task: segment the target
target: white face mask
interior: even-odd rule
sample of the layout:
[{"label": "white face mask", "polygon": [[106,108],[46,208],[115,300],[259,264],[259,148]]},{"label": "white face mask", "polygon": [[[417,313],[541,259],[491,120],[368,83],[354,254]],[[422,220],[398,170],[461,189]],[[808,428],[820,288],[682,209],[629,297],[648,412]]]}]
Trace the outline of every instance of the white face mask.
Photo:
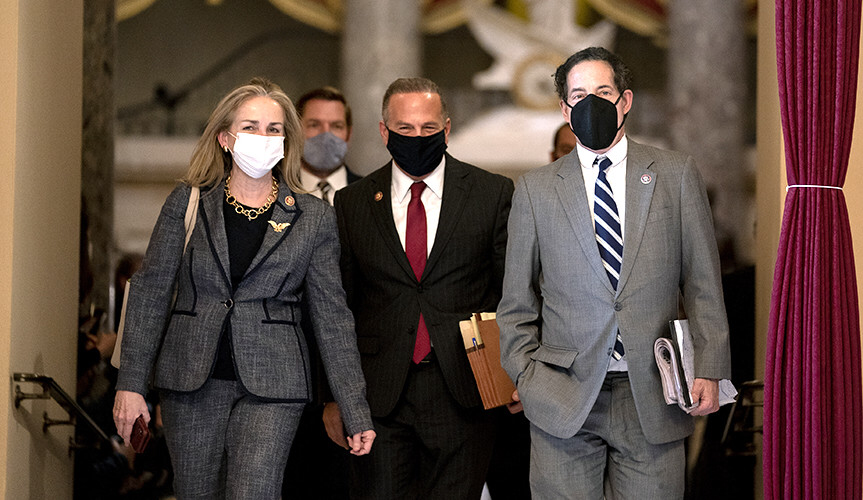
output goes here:
[{"label": "white face mask", "polygon": [[235,136],[229,132],[236,140],[231,152],[235,161],[241,170],[249,176],[256,179],[265,176],[284,156],[284,136],[267,136],[245,133],[239,133]]}]

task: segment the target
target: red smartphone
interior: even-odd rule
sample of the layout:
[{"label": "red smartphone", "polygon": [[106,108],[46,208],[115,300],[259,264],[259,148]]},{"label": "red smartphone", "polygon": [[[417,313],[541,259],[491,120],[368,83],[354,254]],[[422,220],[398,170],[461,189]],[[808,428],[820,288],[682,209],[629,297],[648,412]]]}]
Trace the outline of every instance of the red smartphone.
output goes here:
[{"label": "red smartphone", "polygon": [[140,415],[134,422],[130,438],[130,444],[136,453],[143,453],[150,439],[150,432],[147,424],[144,420],[143,415]]}]

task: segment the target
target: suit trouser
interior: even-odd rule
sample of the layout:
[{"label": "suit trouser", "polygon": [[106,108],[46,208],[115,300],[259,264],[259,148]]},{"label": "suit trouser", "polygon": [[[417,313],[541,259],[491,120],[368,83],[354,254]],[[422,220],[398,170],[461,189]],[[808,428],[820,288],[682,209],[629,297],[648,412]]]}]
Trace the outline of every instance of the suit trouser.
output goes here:
[{"label": "suit trouser", "polygon": [[504,407],[491,410],[498,414],[497,434],[489,470],[486,479],[486,483],[492,500],[527,500],[531,499],[529,480],[530,446],[530,425],[523,412],[512,414]]},{"label": "suit trouser", "polygon": [[583,426],[575,436],[567,439],[556,438],[531,424],[531,452],[530,479],[533,498],[602,500],[604,495],[612,499],[665,500],[682,499],[684,494],[685,456],[683,440],[657,445],[648,443],[641,429],[627,373],[608,373],[596,401]]},{"label": "suit trouser", "polygon": [[264,401],[246,393],[237,381],[210,379],[198,390],[188,394],[162,390],[161,397],[165,433],[174,472],[174,486],[177,499],[278,499],[284,470],[290,448],[304,405],[300,403],[277,403]]},{"label": "suit trouser", "polygon": [[303,412],[296,435],[293,441],[285,472],[282,494],[283,499],[302,500],[339,500],[348,498],[348,488],[349,452],[335,444],[328,436],[322,418],[323,406],[310,404]]},{"label": "suit trouser", "polygon": [[465,499],[480,499],[494,442],[494,417],[480,406],[466,409],[459,405],[452,397],[436,361],[411,366],[400,401],[391,414],[384,418],[373,418],[375,429],[377,435],[370,454],[362,457],[351,457],[351,497],[365,499]]}]

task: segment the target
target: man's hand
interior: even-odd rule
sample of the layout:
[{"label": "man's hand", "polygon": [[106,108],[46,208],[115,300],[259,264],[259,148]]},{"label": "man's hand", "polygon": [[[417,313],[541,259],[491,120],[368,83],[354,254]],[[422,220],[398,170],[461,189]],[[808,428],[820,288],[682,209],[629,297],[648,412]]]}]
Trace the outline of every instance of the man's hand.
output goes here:
[{"label": "man's hand", "polygon": [[338,404],[334,402],[327,402],[324,407],[322,419],[328,436],[335,444],[347,450],[352,449],[349,445],[341,418]]},{"label": "man's hand", "polygon": [[145,422],[149,424],[150,417],[146,402],[143,395],[135,392],[129,391],[118,390],[115,397],[115,401],[113,409],[113,417],[119,436],[123,439],[124,443],[129,443],[131,431],[135,420],[137,419],[139,415],[143,415]]},{"label": "man's hand", "polygon": [[347,437],[348,444],[350,447],[350,453],[357,456],[367,455],[371,450],[372,444],[376,436],[375,430],[367,430]]},{"label": "man's hand", "polygon": [[693,399],[693,404],[698,402],[698,407],[689,414],[694,416],[702,416],[715,412],[719,409],[718,394],[718,380],[712,379],[696,378],[693,383],[691,394]]},{"label": "man's hand", "polygon": [[515,414],[523,411],[523,405],[521,404],[517,388],[512,394],[513,402],[506,405],[508,410],[511,414]]}]

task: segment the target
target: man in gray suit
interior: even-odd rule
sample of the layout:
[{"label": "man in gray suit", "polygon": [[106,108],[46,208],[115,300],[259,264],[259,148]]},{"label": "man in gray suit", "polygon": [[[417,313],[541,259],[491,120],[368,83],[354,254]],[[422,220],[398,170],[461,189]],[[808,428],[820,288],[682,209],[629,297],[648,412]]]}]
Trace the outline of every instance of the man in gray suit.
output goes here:
[{"label": "man in gray suit", "polygon": [[502,364],[515,382],[531,427],[531,488],[535,498],[600,499],[604,497],[651,499],[683,498],[684,488],[684,438],[693,431],[693,419],[678,407],[665,404],[653,352],[654,340],[667,335],[669,320],[678,319],[680,298],[694,338],[696,376],[691,393],[700,406],[691,415],[705,415],[718,410],[718,381],[730,375],[728,330],[721,289],[718,255],[706,193],[692,157],[639,144],[626,137],[623,124],[633,102],[630,72],[618,57],[603,48],[588,48],[573,55],[556,71],[555,82],[563,114],[579,141],[575,151],[522,177],[517,184],[511,211],[504,286],[497,317],[501,330]]}]

